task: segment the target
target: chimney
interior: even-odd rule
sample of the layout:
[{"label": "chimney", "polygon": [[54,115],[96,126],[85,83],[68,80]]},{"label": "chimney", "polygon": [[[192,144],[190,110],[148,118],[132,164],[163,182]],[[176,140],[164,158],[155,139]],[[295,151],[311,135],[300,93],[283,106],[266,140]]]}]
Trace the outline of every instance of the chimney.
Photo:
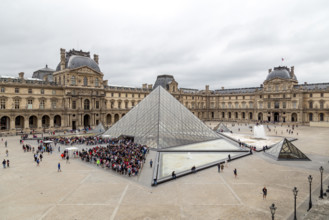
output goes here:
[{"label": "chimney", "polygon": [[152,89],[153,87],[152,83],[151,85],[150,83],[148,86],[148,89]]},{"label": "chimney", "polygon": [[147,88],[147,84],[142,84],[142,88],[145,89]]},{"label": "chimney", "polygon": [[206,91],[209,91],[209,85],[206,85],[205,87]]},{"label": "chimney", "polygon": [[290,74],[291,72],[291,76],[293,79],[294,75],[294,66],[292,66],[291,69]]},{"label": "chimney", "polygon": [[260,87],[263,88],[263,84],[260,84]]},{"label": "chimney", "polygon": [[268,69],[268,73],[271,73],[272,71],[272,69]]},{"label": "chimney", "polygon": [[307,82],[304,82],[304,85],[307,85]]},{"label": "chimney", "polygon": [[108,80],[103,80],[103,85],[106,86],[108,85]]},{"label": "chimney", "polygon": [[24,72],[20,72],[19,74],[19,78],[22,79],[24,79]]},{"label": "chimney", "polygon": [[64,70],[65,68],[65,49],[61,48],[60,51],[60,68],[61,66],[60,70]]},{"label": "chimney", "polygon": [[99,56],[95,54],[94,55],[94,60],[98,65],[99,63]]},{"label": "chimney", "polygon": [[224,86],[222,86],[221,89],[224,90]]}]

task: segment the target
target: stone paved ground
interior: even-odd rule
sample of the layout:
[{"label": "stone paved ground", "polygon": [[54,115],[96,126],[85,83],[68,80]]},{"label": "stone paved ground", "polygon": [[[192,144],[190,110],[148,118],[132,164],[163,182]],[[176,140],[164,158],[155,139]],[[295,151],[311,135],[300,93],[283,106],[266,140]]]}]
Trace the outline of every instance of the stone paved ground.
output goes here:
[{"label": "stone paved ground", "polygon": [[[298,139],[294,144],[313,159],[311,162],[277,162],[259,153],[232,162],[220,175],[215,167],[154,187],[148,185],[147,175],[142,175],[137,178],[127,178],[76,159],[67,164],[61,160],[57,151],[52,155],[46,155],[38,168],[34,162],[32,153],[24,153],[21,148],[18,137],[8,137],[9,158],[12,166],[8,169],[0,168],[0,219],[146,219],[253,219],[270,219],[270,212],[269,207],[273,202],[277,206],[276,219],[286,219],[291,216],[293,209],[293,198],[292,189],[295,185],[299,190],[297,203],[300,217],[306,212],[302,204],[308,199],[309,191],[307,178],[309,174],[313,176],[313,189],[315,194],[320,181],[319,167],[321,164],[325,168],[324,179],[329,177],[329,168],[328,164],[329,152],[329,147],[326,140],[329,135],[329,129],[321,128],[299,127]],[[4,142],[0,142],[0,160],[6,159]],[[268,196],[266,200],[262,199],[261,190],[265,185],[268,189]],[[234,179],[233,172],[234,167],[238,169],[238,178]],[[57,162],[62,163],[62,172],[57,172]],[[145,172],[152,173],[147,163],[144,168]],[[241,132],[250,132],[247,128],[241,128]]]}]

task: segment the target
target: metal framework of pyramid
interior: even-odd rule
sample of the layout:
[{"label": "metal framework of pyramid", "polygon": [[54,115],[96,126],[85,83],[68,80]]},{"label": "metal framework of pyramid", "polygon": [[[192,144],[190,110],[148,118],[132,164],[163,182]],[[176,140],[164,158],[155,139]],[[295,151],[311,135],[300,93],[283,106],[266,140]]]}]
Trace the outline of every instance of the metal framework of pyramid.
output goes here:
[{"label": "metal framework of pyramid", "polygon": [[110,137],[118,137],[121,135],[134,136],[134,143],[144,144],[152,148],[160,149],[207,141],[221,138],[219,135],[208,127],[183,105],[162,87],[158,86],[145,98],[107,131],[102,135]]},{"label": "metal framework of pyramid", "polygon": [[223,123],[219,123],[215,128],[214,130],[217,132],[230,132],[230,131]]},{"label": "metal framework of pyramid", "polygon": [[288,140],[285,137],[283,140],[273,146],[268,150],[267,149],[266,154],[270,156],[275,158],[277,160],[310,160],[309,158],[294,145]]},{"label": "metal framework of pyramid", "polygon": [[94,129],[88,131],[88,133],[97,133],[97,134],[105,132],[105,129],[103,125],[101,124],[103,123],[99,123]]}]

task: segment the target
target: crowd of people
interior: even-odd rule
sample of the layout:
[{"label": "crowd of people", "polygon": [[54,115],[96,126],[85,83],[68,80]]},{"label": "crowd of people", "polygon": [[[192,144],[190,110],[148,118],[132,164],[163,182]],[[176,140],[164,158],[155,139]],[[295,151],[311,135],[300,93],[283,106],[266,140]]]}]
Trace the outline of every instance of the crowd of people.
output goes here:
[{"label": "crowd of people", "polygon": [[104,138],[96,136],[74,136],[70,137],[45,137],[44,140],[48,140],[52,141],[56,144],[67,145],[75,145],[80,144],[91,145],[106,144],[111,143],[114,141],[116,141],[116,139],[112,139]]},{"label": "crowd of people", "polygon": [[132,176],[138,175],[144,164],[146,159],[146,155],[150,149],[147,146],[134,143],[130,140],[123,139],[121,140],[115,139],[114,141],[113,138],[107,146],[98,146],[85,150],[80,151],[79,155],[83,161],[97,164],[97,166],[105,167],[117,172],[123,175]]}]

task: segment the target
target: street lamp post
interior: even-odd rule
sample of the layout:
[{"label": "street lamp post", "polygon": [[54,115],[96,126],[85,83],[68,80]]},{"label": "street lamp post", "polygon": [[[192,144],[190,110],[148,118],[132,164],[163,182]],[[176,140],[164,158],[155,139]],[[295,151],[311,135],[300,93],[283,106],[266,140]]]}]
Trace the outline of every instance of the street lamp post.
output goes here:
[{"label": "street lamp post", "polygon": [[294,220],[297,220],[296,211],[296,200],[298,192],[297,188],[295,186],[293,190],[294,198]]},{"label": "street lamp post", "polygon": [[320,194],[319,198],[323,199],[323,186],[322,182],[323,172],[324,170],[322,166],[319,168],[321,175],[321,183]]},{"label": "street lamp post", "polygon": [[274,220],[274,215],[277,208],[277,206],[276,208],[274,203],[269,207],[272,215],[272,220]]},{"label": "street lamp post", "polygon": [[309,175],[308,179],[310,186],[310,196],[309,203],[309,207],[308,212],[312,207],[312,202],[311,195],[311,191],[312,177],[313,176]]}]

